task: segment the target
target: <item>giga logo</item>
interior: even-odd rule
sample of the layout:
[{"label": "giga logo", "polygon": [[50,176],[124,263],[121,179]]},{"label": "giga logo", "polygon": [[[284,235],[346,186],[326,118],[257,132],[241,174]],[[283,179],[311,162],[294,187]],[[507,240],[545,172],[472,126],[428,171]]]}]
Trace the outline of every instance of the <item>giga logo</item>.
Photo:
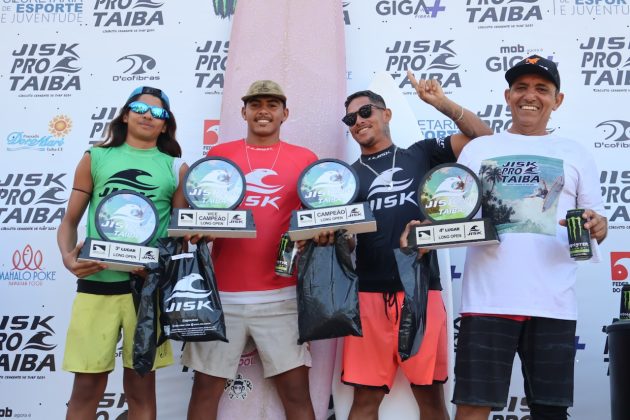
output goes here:
[{"label": "giga logo", "polygon": [[408,87],[408,94],[415,94],[409,80],[406,76],[406,70],[413,70],[416,79],[437,79],[445,90],[450,87],[462,87],[459,73],[454,71],[461,65],[455,62],[457,55],[450,45],[455,40],[396,40],[393,45],[385,49],[385,54],[387,58],[386,71],[390,72],[392,78],[400,80],[399,88]]},{"label": "giga logo", "polygon": [[499,53],[495,56],[488,57],[486,61],[486,67],[489,72],[499,72],[503,73],[524,58],[525,48],[519,44],[515,45],[503,46],[499,47]]},{"label": "giga logo", "polygon": [[206,94],[222,94],[224,83],[224,72],[225,74],[227,56],[229,48],[229,41],[216,40],[212,41],[208,40],[202,47],[197,47],[195,51],[197,54],[197,60],[195,68],[196,87],[206,89]]},{"label": "giga logo", "polygon": [[116,82],[121,81],[153,81],[160,80],[160,75],[147,75],[147,72],[155,69],[156,65],[156,61],[153,57],[143,54],[130,54],[121,57],[116,61],[123,64],[125,68],[122,74],[112,76],[112,81]]},{"label": "giga logo", "polygon": [[593,91],[602,93],[617,92],[627,92],[630,87],[630,37],[616,36],[618,37],[590,37],[580,43],[579,48],[582,52],[581,68],[585,86],[594,86]]},{"label": "giga logo", "polygon": [[542,20],[542,13],[537,0],[493,0],[490,2],[487,0],[466,0],[466,11],[469,15],[469,23],[483,23],[487,24],[508,22],[512,24],[516,22],[525,22],[529,21]]},{"label": "giga logo", "polygon": [[[58,346],[50,342],[54,340],[55,332],[49,323],[53,320],[54,316],[41,316],[21,315],[11,316],[5,315],[0,318],[0,371],[9,372],[56,372],[55,355],[51,351]],[[26,376],[5,375],[4,379],[45,379],[44,376]]]},{"label": "giga logo", "polygon": [[[150,0],[96,0],[94,7],[95,27],[111,28],[119,28],[134,27],[134,31],[141,32],[148,32],[153,31],[155,27],[164,25],[164,20],[162,10],[160,10],[164,3]],[[105,30],[102,32],[118,32],[115,30]]]},{"label": "giga logo", "polygon": [[594,148],[604,148],[625,149],[630,148],[630,129],[630,121],[620,120],[609,120],[599,123],[596,127],[601,129],[602,132],[605,137],[603,141],[598,141],[594,142]]},{"label": "giga logo", "polygon": [[[13,62],[9,78],[11,91],[22,92],[17,96],[24,97],[32,97],[35,91],[38,97],[52,95],[46,93],[62,91],[66,92],[71,90],[76,91],[81,90],[80,78],[76,73],[82,69],[76,65],[80,58],[77,51],[79,43],[69,44],[54,44],[23,44],[12,51]],[[67,93],[58,93],[54,96],[71,96]]]},{"label": "giga logo", "polygon": [[[376,11],[380,16],[397,15],[412,15],[418,18],[436,18],[438,13],[446,10],[446,7],[442,5],[440,0],[434,0],[431,2],[420,0],[383,0],[376,3]],[[426,3],[432,3],[431,7]]]},{"label": "giga logo", "polygon": [[65,213],[65,199],[66,186],[62,180],[66,173],[57,174],[51,173],[10,173],[0,179],[0,230],[16,230],[17,225],[21,230],[50,229],[55,229]]}]

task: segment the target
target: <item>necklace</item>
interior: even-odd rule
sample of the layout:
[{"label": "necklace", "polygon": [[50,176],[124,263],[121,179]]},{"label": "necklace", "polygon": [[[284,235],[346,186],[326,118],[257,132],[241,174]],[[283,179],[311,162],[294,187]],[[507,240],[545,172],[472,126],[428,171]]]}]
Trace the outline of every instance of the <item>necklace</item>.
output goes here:
[{"label": "necklace", "polygon": [[[246,157],[250,173],[254,171],[253,170],[248,152],[248,146],[245,139],[244,141],[244,145]],[[278,149],[274,160],[270,168],[268,169],[273,170],[278,159],[282,144],[283,143],[279,142]]]},{"label": "necklace", "polygon": [[[360,156],[359,159],[359,163],[367,168],[378,177],[382,174],[380,173],[379,173],[366,163],[362,161],[362,156]],[[391,170],[395,167],[396,158],[397,146],[396,146],[393,152],[392,165]],[[389,189],[390,191],[393,187],[393,173],[390,174],[389,185]]]}]

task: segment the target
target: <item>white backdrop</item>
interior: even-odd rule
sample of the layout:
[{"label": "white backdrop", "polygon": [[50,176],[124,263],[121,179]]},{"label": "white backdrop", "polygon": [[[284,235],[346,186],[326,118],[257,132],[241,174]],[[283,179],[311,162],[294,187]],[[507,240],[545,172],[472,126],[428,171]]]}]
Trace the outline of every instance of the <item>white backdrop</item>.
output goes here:
[{"label": "white backdrop", "polygon": [[[61,262],[54,237],[69,195],[75,166],[85,149],[102,138],[107,124],[132,89],[139,85],[158,86],[167,92],[178,120],[178,137],[184,149],[184,158],[191,164],[216,143],[231,22],[231,1],[103,0],[0,0],[0,89],[3,102],[0,125],[0,417],[63,418],[73,376],[60,370],[75,283]],[[342,2],[346,34],[348,93],[368,87],[376,74],[385,71],[391,75],[411,105],[416,119],[408,121],[429,137],[451,134],[455,125],[419,101],[403,76],[409,67],[419,77],[439,78],[450,97],[482,116],[498,132],[510,126],[510,114],[503,101],[504,71],[515,61],[534,52],[558,62],[566,97],[563,106],[554,113],[550,128],[583,143],[595,156],[601,174],[602,192],[610,213],[610,236],[603,245],[603,263],[583,265],[579,272],[580,317],[578,325],[574,419],[609,418],[606,335],[601,331],[618,313],[620,287],[628,280],[630,175],[627,164],[630,151],[630,114],[628,110],[630,83],[630,6],[623,0],[592,1],[580,0],[354,0]],[[158,373],[158,395],[160,419],[183,419],[189,393],[191,375],[175,365]],[[98,419],[123,418],[126,409],[119,368],[111,377]],[[514,379],[507,408],[490,416],[494,420],[527,420],[522,384]],[[349,136],[322,140],[317,151],[322,158],[336,149],[340,140],[349,144],[346,159],[354,160],[358,152]],[[458,304],[464,250],[451,252],[455,309]],[[416,139],[394,139],[402,145]]]}]

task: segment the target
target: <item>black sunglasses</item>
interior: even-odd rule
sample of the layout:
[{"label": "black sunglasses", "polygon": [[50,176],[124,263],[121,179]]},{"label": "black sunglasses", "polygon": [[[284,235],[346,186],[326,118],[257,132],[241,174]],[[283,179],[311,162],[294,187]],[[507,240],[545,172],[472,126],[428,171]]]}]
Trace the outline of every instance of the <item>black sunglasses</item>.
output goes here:
[{"label": "black sunglasses", "polygon": [[370,117],[372,113],[372,108],[376,108],[378,109],[385,110],[386,108],[371,104],[362,105],[356,112],[348,113],[340,120],[349,127],[355,126],[357,119],[357,113],[361,118],[365,119]]}]

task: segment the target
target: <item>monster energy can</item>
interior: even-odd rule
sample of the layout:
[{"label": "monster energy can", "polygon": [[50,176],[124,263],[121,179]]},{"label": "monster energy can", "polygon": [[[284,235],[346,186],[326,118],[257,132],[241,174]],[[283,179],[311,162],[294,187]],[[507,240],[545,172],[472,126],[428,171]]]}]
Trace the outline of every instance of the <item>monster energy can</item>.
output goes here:
[{"label": "monster energy can", "polygon": [[620,320],[630,320],[630,284],[624,284],[621,290],[620,312],[619,316]]},{"label": "monster energy can", "polygon": [[567,211],[566,218],[570,256],[576,260],[587,260],[592,257],[592,253],[590,239],[590,233],[584,226],[585,220],[581,217],[585,209],[573,209]]},{"label": "monster energy can", "polygon": [[290,238],[288,232],[286,232],[281,236],[275,268],[275,273],[280,276],[287,277],[293,276],[296,265],[298,249]]}]

